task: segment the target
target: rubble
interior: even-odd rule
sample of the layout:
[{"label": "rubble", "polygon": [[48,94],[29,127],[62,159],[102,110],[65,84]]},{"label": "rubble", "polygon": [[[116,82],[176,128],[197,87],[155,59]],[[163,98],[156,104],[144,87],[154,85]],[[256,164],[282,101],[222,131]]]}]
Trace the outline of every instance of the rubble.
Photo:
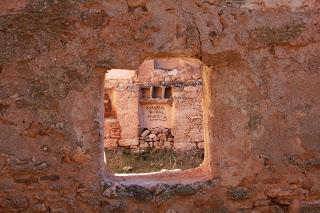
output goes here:
[{"label": "rubble", "polygon": [[171,130],[167,128],[162,127],[158,127],[156,128],[152,128],[144,130],[140,136],[140,140],[139,141],[140,145],[138,145],[142,148],[148,147],[165,148],[163,147],[169,148],[173,148],[173,145],[174,137],[171,133]]}]

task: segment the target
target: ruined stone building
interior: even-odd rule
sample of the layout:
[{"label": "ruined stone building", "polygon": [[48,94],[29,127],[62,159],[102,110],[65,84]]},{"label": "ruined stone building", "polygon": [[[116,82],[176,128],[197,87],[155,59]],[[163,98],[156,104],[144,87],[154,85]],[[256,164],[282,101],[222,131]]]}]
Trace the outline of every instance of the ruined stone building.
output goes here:
[{"label": "ruined stone building", "polygon": [[[48,212],[52,213],[83,212],[173,213],[284,213],[320,213],[320,2],[315,0],[68,0],[0,0],[0,212]],[[181,171],[171,171],[149,174],[118,176],[107,170],[104,155],[104,145],[134,148],[146,146],[166,146],[175,149],[204,149],[204,162],[197,168]]]},{"label": "ruined stone building", "polygon": [[203,96],[202,79],[202,72],[203,68],[202,64],[194,60],[180,59],[170,59],[146,60],[138,70],[111,70],[107,72],[105,84],[105,148],[123,147],[138,148],[157,147],[174,148],[180,151],[198,149],[203,149],[204,145],[203,130],[202,100]]}]

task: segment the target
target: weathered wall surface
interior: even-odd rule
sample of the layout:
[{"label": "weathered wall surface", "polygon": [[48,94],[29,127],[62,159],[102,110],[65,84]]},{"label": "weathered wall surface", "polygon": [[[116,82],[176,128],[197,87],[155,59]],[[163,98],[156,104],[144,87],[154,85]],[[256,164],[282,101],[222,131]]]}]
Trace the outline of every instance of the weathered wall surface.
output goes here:
[{"label": "weathered wall surface", "polygon": [[[0,7],[0,192],[0,211],[5,212],[46,212],[205,212],[319,212],[320,206],[319,164],[320,112],[320,63],[320,21],[318,1],[235,1],[201,0],[168,1],[122,0],[98,1],[3,0]],[[212,180],[198,185],[160,185],[150,189],[139,186],[127,186],[102,183],[108,179],[103,168],[103,113],[102,96],[104,72],[111,68],[136,69],[147,56],[186,56],[200,59],[214,70],[206,72],[205,83],[204,122],[207,127],[204,136],[207,140],[205,165],[213,170]]]},{"label": "weathered wall surface", "polygon": [[173,90],[173,96],[174,102],[173,106],[174,110],[175,122],[173,128],[174,142],[175,140],[174,146],[176,149],[189,150],[200,148],[203,148],[203,143],[204,139],[203,132],[203,112],[202,108],[203,90],[203,85],[194,85],[196,86],[174,87]]}]

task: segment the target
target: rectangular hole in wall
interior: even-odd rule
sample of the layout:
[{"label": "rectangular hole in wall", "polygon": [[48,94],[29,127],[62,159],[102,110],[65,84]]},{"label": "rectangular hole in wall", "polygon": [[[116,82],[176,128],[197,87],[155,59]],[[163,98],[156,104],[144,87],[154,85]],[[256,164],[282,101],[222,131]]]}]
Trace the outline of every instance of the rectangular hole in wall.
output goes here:
[{"label": "rectangular hole in wall", "polygon": [[159,87],[156,86],[152,88],[152,98],[163,98],[162,95],[162,89],[163,88]]},{"label": "rectangular hole in wall", "polygon": [[[110,106],[112,106],[112,111],[116,112],[112,120],[105,119],[105,153],[107,170],[115,175],[140,174],[159,172],[162,170],[171,171],[177,170],[182,171],[190,169],[198,168],[203,161],[204,157],[204,138],[203,134],[202,89],[201,76],[197,79],[190,83],[190,81],[182,83],[177,75],[177,83],[170,76],[168,81],[162,79],[158,82],[139,79],[138,83],[133,83],[132,79],[126,78],[135,75],[128,71],[129,76],[124,70],[120,74],[113,73],[110,80],[106,75],[105,86],[109,89],[104,91],[113,95],[105,95],[106,110],[110,110]],[[166,73],[169,69],[164,69],[161,73]],[[192,72],[202,72],[199,67],[199,70]],[[165,59],[160,62],[165,64]],[[189,65],[186,70],[190,70]],[[171,60],[168,66],[172,64]],[[179,78],[185,78],[183,75]]]},{"label": "rectangular hole in wall", "polygon": [[150,88],[149,87],[147,88],[141,88],[140,92],[141,94],[140,93],[141,98],[146,98],[146,99],[151,97],[150,94]]},{"label": "rectangular hole in wall", "polygon": [[172,87],[166,87],[165,89],[164,98],[167,99],[172,98]]}]

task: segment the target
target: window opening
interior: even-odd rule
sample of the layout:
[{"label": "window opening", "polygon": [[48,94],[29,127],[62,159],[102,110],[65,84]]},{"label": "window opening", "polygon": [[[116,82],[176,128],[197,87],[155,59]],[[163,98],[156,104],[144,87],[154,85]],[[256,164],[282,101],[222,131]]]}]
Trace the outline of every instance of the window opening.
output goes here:
[{"label": "window opening", "polygon": [[152,98],[163,98],[162,92],[162,88],[160,87],[152,87]]},{"label": "window opening", "polygon": [[172,87],[166,87],[165,89],[164,98],[167,99],[172,98]]},{"label": "window opening", "polygon": [[141,96],[142,98],[146,98],[147,99],[151,97],[150,92],[150,88],[141,88]]},{"label": "window opening", "polygon": [[202,97],[203,93],[202,78],[202,63],[181,59],[171,59],[162,59],[148,60],[143,63],[156,63],[155,67],[141,65],[138,70],[109,70],[105,77],[105,93],[104,97],[105,111],[105,153],[107,170],[112,173],[117,174],[145,173],[179,169],[184,170],[197,167],[202,163],[204,156]]}]

